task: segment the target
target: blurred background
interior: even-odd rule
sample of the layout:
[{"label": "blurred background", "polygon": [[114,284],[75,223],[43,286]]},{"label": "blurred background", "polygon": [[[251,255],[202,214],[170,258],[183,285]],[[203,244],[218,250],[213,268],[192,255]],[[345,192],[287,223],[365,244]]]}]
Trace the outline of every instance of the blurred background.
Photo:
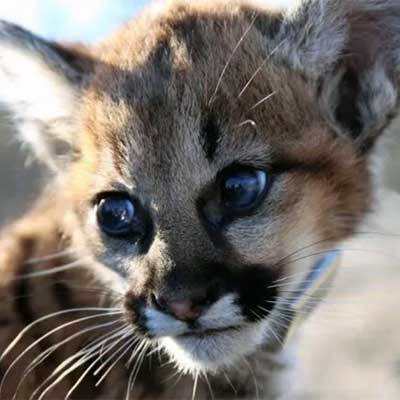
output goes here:
[{"label": "blurred background", "polygon": [[[361,235],[346,243],[341,268],[332,291],[324,302],[304,325],[300,337],[300,352],[299,361],[304,372],[292,384],[301,383],[298,399],[309,400],[378,400],[400,400],[400,394],[400,209],[400,123],[395,123],[388,138],[385,151],[380,160],[384,166],[382,177],[378,179],[378,199],[376,209],[363,230],[370,234]],[[144,0],[4,0],[0,2],[0,18],[17,23],[47,38],[58,40],[93,42],[104,37],[119,25],[138,13],[149,1]],[[46,180],[46,173],[36,164],[30,160],[29,152],[17,143],[10,117],[0,110],[0,227],[21,215],[35,197],[40,187]],[[294,0],[278,0],[282,3],[289,3]]]}]

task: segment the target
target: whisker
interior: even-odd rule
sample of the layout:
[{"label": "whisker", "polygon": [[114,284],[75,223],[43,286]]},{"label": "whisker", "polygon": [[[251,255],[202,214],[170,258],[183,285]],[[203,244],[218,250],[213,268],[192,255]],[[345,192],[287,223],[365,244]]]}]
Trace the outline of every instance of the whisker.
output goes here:
[{"label": "whisker", "polygon": [[[303,256],[287,261],[287,265],[289,265],[302,260],[313,257],[326,254],[332,252],[356,252],[374,254],[380,255],[394,260],[400,263],[400,258],[384,252],[377,250],[366,249],[354,248],[335,248],[331,249],[322,250],[314,253],[307,254]],[[281,287],[282,285],[276,283],[282,282],[294,277],[304,275],[308,272],[306,271],[300,271],[300,272],[287,276],[281,278],[274,281],[273,285],[268,288]],[[289,282],[284,282],[289,285]]]},{"label": "whisker", "polygon": [[96,340],[92,341],[76,353],[66,359],[58,365],[49,378],[53,377],[59,372],[69,365],[75,360],[80,357],[81,359],[96,352],[97,353],[101,347],[108,341],[112,340],[117,337],[121,336],[123,334],[124,328],[119,327],[109,332],[102,335],[98,338]]},{"label": "whisker", "polygon": [[[125,346],[129,343],[133,342],[133,344],[140,340],[138,337],[134,336],[133,338],[126,343],[124,343],[110,356],[104,361],[102,361],[101,365],[93,372],[93,376],[95,376],[99,374],[107,365],[114,357],[118,355],[119,351],[123,350]],[[125,331],[126,331],[125,335],[120,339],[115,342],[112,346],[111,349],[117,345],[121,340],[124,340],[133,334],[133,330],[131,327],[127,326]],[[102,358],[108,352],[108,348],[107,351],[101,354]]]},{"label": "whisker", "polygon": [[[291,308],[290,305],[286,304],[281,305],[280,309],[278,310],[280,315],[286,316],[289,321],[287,322],[292,322],[293,318],[296,318],[296,316],[304,317],[308,317],[312,311],[314,307],[320,304],[322,302],[317,302],[319,303],[309,304],[304,308],[300,309],[296,308],[296,309]],[[338,317],[343,318],[350,318],[354,319],[358,316],[356,313],[349,311],[345,312],[334,310],[330,310],[324,309],[322,315],[326,316],[330,316],[334,318]],[[323,320],[321,317],[320,319],[321,323]]]},{"label": "whisker", "polygon": [[[92,369],[99,361],[103,355],[104,354],[100,354],[81,375],[68,392],[64,400],[66,400],[69,398],[79,385]],[[110,345],[106,351],[106,353],[110,351],[122,340],[129,336],[130,332],[125,332],[125,334],[120,338],[116,341]],[[97,382],[96,384],[96,388],[98,386]]]},{"label": "whisker", "polygon": [[197,388],[199,374],[200,373],[196,371],[193,384],[192,395],[192,399],[190,400],[195,400],[195,399]]},{"label": "whisker", "polygon": [[[89,316],[77,319],[61,325],[55,328],[43,335],[38,339],[31,344],[15,358],[5,372],[0,383],[0,394],[1,394],[3,386],[9,374],[13,368],[19,361],[26,354],[33,348],[38,344],[48,337],[54,333],[74,324],[96,318],[111,316],[120,314],[123,312],[119,311],[120,312],[111,312],[98,314],[93,316]],[[110,324],[115,322],[113,320]]]},{"label": "whisker", "polygon": [[[76,362],[59,376],[50,384],[42,391],[38,399],[38,400],[42,400],[46,395],[49,392],[60,382],[67,376],[72,372],[82,365],[84,364],[91,359],[97,356],[97,353],[89,354],[86,358],[84,355],[81,359]],[[48,378],[32,393],[31,398],[32,399],[39,393],[43,386],[52,376]]]},{"label": "whisker", "polygon": [[238,393],[237,390],[234,386],[231,380],[226,372],[223,373],[223,374],[230,387],[231,387],[234,393],[234,394],[236,398]]},{"label": "whisker", "polygon": [[[31,372],[41,364],[55,351],[63,345],[86,333],[106,327],[119,322],[118,320],[114,321],[108,323],[97,325],[79,331],[73,334],[73,335],[50,347],[38,355],[25,369],[21,379],[18,384],[14,395],[13,400],[15,400],[20,388],[27,377]],[[120,331],[122,327],[118,327],[116,330]],[[106,334],[102,336],[108,336]],[[93,343],[89,344],[92,345]]]},{"label": "whisker", "polygon": [[215,400],[215,398],[213,390],[211,384],[209,380],[206,372],[205,371],[202,375],[206,383],[210,394],[211,400]]},{"label": "whisker", "polygon": [[377,250],[364,249],[356,248],[335,248],[333,249],[321,250],[321,251],[309,254],[289,261],[288,264],[291,264],[314,256],[323,255],[332,252],[336,251],[341,252],[348,252],[363,253],[379,255],[384,256],[391,259],[397,261],[395,262],[400,262],[400,258],[384,252]]},{"label": "whisker", "polygon": [[249,109],[248,111],[252,111],[253,110],[272,97],[278,93],[275,91],[274,91],[272,92],[260,100]]},{"label": "whisker", "polygon": [[0,357],[0,364],[7,355],[15,346],[22,338],[24,336],[35,326],[44,321],[58,316],[76,312],[103,311],[106,313],[110,311],[120,311],[120,308],[91,307],[84,307],[80,308],[75,308],[58,311],[44,316],[37,319],[25,327],[7,347],[3,352]]},{"label": "whisker", "polygon": [[[123,345],[119,350],[120,352],[122,349],[122,352],[113,362],[107,369],[96,383],[95,385],[96,387],[100,385],[101,383],[108,375],[115,366],[130,350],[136,343],[138,339],[138,338],[135,337]],[[106,365],[110,360],[109,358],[103,365]],[[95,375],[99,372],[101,371],[97,370],[94,374]]]},{"label": "whisker", "polygon": [[215,99],[217,93],[221,84],[225,74],[232,60],[240,46],[242,42],[243,42],[247,35],[253,27],[255,22],[258,17],[258,12],[253,18],[251,22],[248,27],[242,35],[238,41],[227,61],[227,62],[223,68],[219,78],[215,89],[209,100],[208,105],[209,106],[212,104]]},{"label": "whisker", "polygon": [[[110,333],[103,335],[101,338],[94,340],[98,342],[95,346],[93,342],[86,346],[81,350],[77,353],[69,357],[56,367],[49,377],[46,378],[35,390],[31,395],[30,399],[32,399],[41,391],[43,387],[49,383],[49,381],[59,373],[61,374],[45,389],[45,394],[43,391],[41,396],[43,396],[62,380],[72,372],[78,368],[98,355],[99,350],[100,350],[104,343],[104,340],[110,340],[115,337],[119,335],[123,334],[123,328],[119,327],[118,330],[120,331],[110,336],[109,335]],[[67,370],[63,371],[70,363],[74,362]],[[102,340],[104,336],[109,338]],[[79,359],[76,361],[74,360]]]},{"label": "whisker", "polygon": [[[148,343],[146,339],[143,339],[142,343],[144,343],[144,344],[135,364],[129,377],[127,391],[126,396],[126,400],[129,400],[130,394],[132,392],[136,379],[144,358],[144,356],[146,352],[150,346],[151,343],[149,341]],[[141,345],[140,343],[139,348]]]},{"label": "whisker", "polygon": [[[116,291],[111,288],[92,287],[84,286],[73,285],[69,282],[67,282],[69,289],[75,289],[82,292],[95,293],[101,295],[105,295],[112,299],[119,301],[124,298],[124,294]],[[9,304],[14,302],[19,299],[28,299],[37,296],[36,290],[31,290],[33,291],[29,294],[13,296],[8,296],[7,299],[2,300],[2,304]],[[49,289],[53,286],[59,283],[66,283],[66,279],[56,279],[46,283],[41,284],[40,289],[42,292],[45,289]]]},{"label": "whisker", "polygon": [[272,318],[266,326],[271,333],[280,345],[283,346],[283,341],[275,331],[272,325]]},{"label": "whisker", "polygon": [[90,365],[81,375],[72,386],[64,398],[64,400],[68,400],[73,393],[79,385],[88,374],[91,370],[98,362],[98,358],[96,358]]},{"label": "whisker", "polygon": [[48,269],[40,271],[33,272],[15,276],[13,280],[18,280],[36,277],[41,277],[46,276],[60,272],[83,266],[83,263],[91,259],[90,257],[88,257],[57,267],[55,267]]},{"label": "whisker", "polygon": [[34,264],[47,261],[54,260],[54,259],[70,255],[76,254],[78,252],[75,250],[69,249],[48,255],[45,256],[32,258],[25,261],[24,264]]},{"label": "whisker", "polygon": [[135,347],[135,348],[132,353],[129,359],[126,363],[126,366],[127,368],[130,367],[130,366],[133,361],[135,357],[142,349],[146,342],[144,339]]},{"label": "whisker", "polygon": [[[285,256],[275,263],[275,265],[281,264],[296,254],[315,246],[328,242],[336,240],[341,238],[337,235],[332,235],[332,236],[316,241],[301,247]],[[371,231],[357,231],[353,233],[353,237],[360,236],[371,236],[373,235],[387,237],[400,237],[400,234],[391,233],[387,232]]]},{"label": "whisker", "polygon": [[256,377],[256,376],[252,367],[249,361],[245,358],[243,358],[243,360],[247,365],[251,375],[253,379],[255,390],[255,395],[257,400],[259,399],[259,392],[258,383]]},{"label": "whisker", "polygon": [[287,39],[284,39],[269,53],[267,57],[265,57],[261,64],[256,70],[247,82],[243,88],[240,92],[237,97],[239,99],[244,93],[253,81],[255,78],[265,65],[266,63],[271,57],[282,45],[286,40]]},{"label": "whisker", "polygon": [[179,381],[182,375],[182,372],[178,369],[169,376],[161,381],[164,385],[165,384],[171,381],[173,378],[178,377],[174,383],[170,386],[169,387],[169,388],[173,387],[172,388],[176,386],[176,385]]},{"label": "whisker", "polygon": [[244,126],[249,124],[250,125],[254,127],[256,127],[256,125],[257,125],[255,121],[250,119],[246,119],[248,120],[245,120],[238,124],[237,127],[240,128]]}]

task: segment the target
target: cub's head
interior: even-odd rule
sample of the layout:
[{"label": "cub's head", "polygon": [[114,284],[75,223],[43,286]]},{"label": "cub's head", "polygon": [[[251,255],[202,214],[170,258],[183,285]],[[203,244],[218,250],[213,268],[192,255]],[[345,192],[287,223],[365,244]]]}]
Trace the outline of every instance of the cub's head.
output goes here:
[{"label": "cub's head", "polygon": [[122,292],[126,317],[139,334],[162,347],[184,370],[218,370],[274,341],[285,332],[293,313],[293,305],[310,282],[320,259],[342,240],[352,234],[370,208],[372,195],[370,156],[377,139],[395,113],[398,101],[398,67],[400,63],[400,6],[398,0],[307,0],[291,11],[271,9],[246,2],[195,2],[175,1],[166,6],[148,11],[104,42],[92,48],[74,47],[48,42],[6,22],[0,25],[0,99],[14,114],[24,141],[30,142],[39,158],[49,165],[55,173],[52,190],[54,201],[62,209],[64,229],[79,249],[105,268],[115,271],[115,287]]}]

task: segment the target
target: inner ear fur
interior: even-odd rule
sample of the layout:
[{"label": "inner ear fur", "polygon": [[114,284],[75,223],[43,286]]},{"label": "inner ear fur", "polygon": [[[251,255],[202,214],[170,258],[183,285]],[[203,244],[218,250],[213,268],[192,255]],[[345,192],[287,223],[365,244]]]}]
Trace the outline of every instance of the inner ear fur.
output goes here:
[{"label": "inner ear fur", "polygon": [[[330,91],[333,95],[331,107],[335,105],[332,121],[340,131],[345,131],[354,139],[361,151],[368,151],[373,145],[376,139],[397,112],[398,102],[400,55],[400,2],[396,0],[346,0],[345,5],[348,24],[348,34],[346,44],[337,64],[332,72],[338,76],[336,90]],[[329,83],[329,77],[324,80],[325,88]]]},{"label": "inner ear fur", "polygon": [[77,106],[80,93],[92,71],[94,65],[88,50],[83,46],[73,46],[55,43],[41,38],[18,26],[0,20],[0,102],[4,109],[11,113],[16,126],[20,133],[19,138],[30,146],[38,158],[55,171],[65,164],[76,151],[74,147],[74,112]]},{"label": "inner ear fur", "polygon": [[368,151],[382,131],[397,111],[398,101],[400,58],[400,0],[303,0],[298,7],[287,14],[278,41],[283,43],[279,56],[287,62],[291,68],[298,70],[308,78],[316,82],[322,111],[331,125],[338,133],[352,138],[361,151]]}]

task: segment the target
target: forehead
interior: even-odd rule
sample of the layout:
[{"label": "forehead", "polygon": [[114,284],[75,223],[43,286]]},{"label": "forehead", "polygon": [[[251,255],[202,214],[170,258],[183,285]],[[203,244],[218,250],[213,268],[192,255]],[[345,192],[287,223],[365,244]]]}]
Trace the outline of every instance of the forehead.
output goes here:
[{"label": "forehead", "polygon": [[[151,176],[155,179],[160,175],[156,172],[162,170],[162,180],[170,173],[177,179],[206,179],[211,173],[233,162],[256,162],[265,163],[272,154],[280,152],[302,138],[310,124],[320,119],[315,110],[313,88],[283,65],[274,64],[271,54],[277,45],[271,37],[265,35],[266,26],[260,27],[255,13],[248,11],[215,12],[194,10],[182,6],[161,16],[144,16],[118,33],[98,49],[100,59],[95,76],[88,91],[84,117],[87,127],[96,138],[97,145],[107,151],[122,175]],[[270,14],[271,32],[276,16]],[[193,165],[199,170],[193,174]]]}]

